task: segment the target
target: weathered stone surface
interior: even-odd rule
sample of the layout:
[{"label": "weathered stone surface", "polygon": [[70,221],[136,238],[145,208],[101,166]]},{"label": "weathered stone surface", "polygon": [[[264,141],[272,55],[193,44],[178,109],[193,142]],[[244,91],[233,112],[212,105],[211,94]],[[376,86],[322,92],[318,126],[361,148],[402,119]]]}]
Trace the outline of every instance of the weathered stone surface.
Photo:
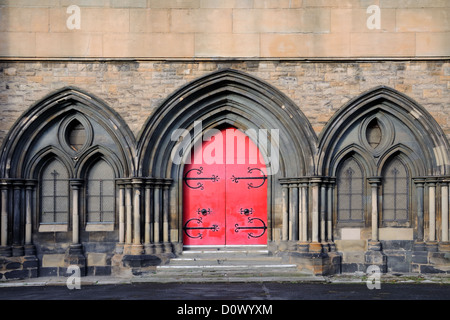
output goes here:
[{"label": "weathered stone surface", "polygon": [[[33,1],[23,0],[18,1],[4,0],[0,9],[0,39],[2,43],[0,56],[21,57],[51,57],[142,58],[165,57],[169,58],[218,57],[268,57],[273,58],[296,57],[387,57],[398,56],[407,57],[448,55],[448,35],[450,31],[450,4],[442,0],[433,2],[427,1],[420,7],[416,1],[400,0],[391,3],[350,0],[343,1],[261,0],[256,1],[246,0],[191,0],[187,1],[137,0],[133,1],[105,0],[78,0],[80,29],[70,29],[67,24],[73,19],[73,13],[67,12],[67,7],[74,4],[67,0],[58,2],[46,0]],[[373,13],[366,13],[370,5],[380,5],[379,28],[369,28],[366,22],[371,21]],[[252,34],[261,39],[259,43],[249,42],[246,50],[238,50],[248,34]],[[219,46],[216,39],[222,39],[228,45]],[[210,41],[213,45],[206,51],[205,41]],[[232,43],[236,48],[227,48]],[[188,33],[191,37],[182,37]],[[183,49],[177,48],[176,43]]]}]

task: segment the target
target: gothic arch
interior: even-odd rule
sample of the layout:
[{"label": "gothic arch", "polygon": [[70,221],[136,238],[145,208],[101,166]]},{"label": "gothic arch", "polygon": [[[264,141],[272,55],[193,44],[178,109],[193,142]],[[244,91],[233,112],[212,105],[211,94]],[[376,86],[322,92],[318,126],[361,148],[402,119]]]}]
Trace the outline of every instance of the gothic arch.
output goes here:
[{"label": "gothic arch", "polygon": [[227,118],[230,123],[242,130],[251,129],[280,129],[280,153],[285,157],[289,154],[291,160],[293,156],[296,161],[289,161],[283,164],[284,176],[302,176],[312,174],[314,168],[313,157],[315,150],[316,137],[308,120],[295,104],[281,92],[268,84],[247,74],[231,69],[224,69],[205,76],[189,83],[171,95],[166,100],[147,121],[139,135],[138,142],[138,175],[145,176],[165,177],[170,174],[171,161],[167,161],[176,143],[171,140],[171,133],[176,129],[192,130],[194,121],[202,121],[203,127],[210,127],[219,119]]},{"label": "gothic arch", "polygon": [[415,101],[403,94],[391,88],[384,86],[379,86],[360,95],[343,106],[330,120],[319,136],[317,169],[319,175],[330,175],[330,165],[336,155],[345,146],[346,140],[360,144],[361,135],[359,129],[367,118],[378,117],[384,121],[392,121],[394,125],[385,125],[385,137],[396,137],[384,145],[384,150],[371,153],[376,160],[391,147],[398,144],[407,137],[408,142],[404,144],[405,149],[414,150],[410,156],[412,161],[416,161],[417,174],[430,176],[448,174],[450,167],[450,148],[449,143],[439,125],[429,113]]},{"label": "gothic arch", "polygon": [[[53,148],[62,141],[59,132],[59,126],[54,125],[59,121],[61,127],[75,118],[85,124],[88,118],[97,126],[88,130],[102,130],[102,134],[109,136],[113,149],[111,153],[115,153],[120,160],[122,169],[120,173],[121,177],[128,177],[134,173],[134,163],[133,165],[135,140],[131,131],[118,114],[98,98],[74,87],[66,87],[50,94],[31,106],[16,122],[10,130],[3,143],[0,161],[0,178],[27,178],[26,169],[30,160],[44,148]],[[43,134],[51,134],[56,140],[46,145],[37,143]],[[76,154],[70,154],[73,168],[78,159]],[[67,148],[58,148],[60,152],[68,154]],[[94,140],[91,144],[97,144]]]},{"label": "gothic arch", "polygon": [[[314,169],[314,159],[317,138],[308,120],[295,104],[281,92],[268,84],[250,75],[232,69],[224,69],[207,75],[189,83],[170,95],[146,122],[138,138],[137,151],[138,162],[137,171],[139,176],[170,180],[170,209],[172,228],[181,229],[182,198],[182,176],[184,165],[183,160],[176,163],[172,157],[174,153],[185,157],[183,151],[191,148],[201,137],[201,133],[208,129],[217,128],[225,124],[236,128],[244,132],[256,132],[260,129],[266,129],[268,134],[268,148],[259,148],[268,164],[270,162],[269,150],[279,150],[279,168],[267,179],[271,189],[268,194],[269,223],[273,215],[279,214],[280,207],[275,205],[281,202],[282,192],[279,178],[294,178],[313,175]],[[182,143],[173,141],[171,135],[176,130],[183,130],[189,138]],[[201,121],[200,131],[195,128],[195,121]],[[276,141],[273,129],[277,130],[279,140]],[[255,135],[247,134],[255,142]]]}]

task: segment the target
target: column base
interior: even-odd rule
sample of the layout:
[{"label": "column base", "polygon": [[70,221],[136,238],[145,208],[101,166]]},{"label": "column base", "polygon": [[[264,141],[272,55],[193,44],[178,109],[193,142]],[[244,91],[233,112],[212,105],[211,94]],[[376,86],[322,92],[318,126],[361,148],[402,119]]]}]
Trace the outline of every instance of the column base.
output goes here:
[{"label": "column base", "polygon": [[381,251],[381,242],[377,240],[369,240],[368,243],[368,250],[373,251]]},{"label": "column base", "polygon": [[71,244],[67,250],[65,254],[64,261],[65,266],[68,268],[68,267],[75,266],[79,267],[80,271],[80,276],[85,276],[86,274],[86,259],[83,253],[83,246],[80,244]]},{"label": "column base", "polygon": [[21,245],[14,245],[11,247],[12,251],[12,256],[15,257],[24,256],[24,247]]},{"label": "column base", "polygon": [[35,256],[36,254],[36,247],[32,244],[28,244],[30,245],[25,245],[24,248],[24,255],[27,256]]},{"label": "column base", "polygon": [[117,243],[114,251],[115,254],[123,254],[124,250],[124,248],[125,244],[123,243]]},{"label": "column base", "polygon": [[0,246],[0,256],[7,257],[11,257],[12,255],[12,250],[10,246]]},{"label": "column base", "polygon": [[309,245],[309,249],[308,251],[312,253],[321,253],[323,252],[323,248],[321,243],[317,242],[311,242]]},{"label": "column base", "polygon": [[437,252],[438,250],[438,245],[437,241],[429,241],[431,242],[426,242],[426,250],[429,252]]},{"label": "column base", "polygon": [[387,257],[379,250],[372,250],[368,249],[370,250],[366,252],[364,256],[364,263],[365,261],[366,270],[371,266],[375,266],[379,267],[381,273],[386,273],[387,271]]},{"label": "column base", "polygon": [[297,251],[300,252],[308,252],[309,250],[309,243],[307,242],[298,242],[297,245]]},{"label": "column base", "polygon": [[450,252],[450,242],[440,242],[438,245],[438,251],[441,252]]},{"label": "column base", "polygon": [[330,249],[330,252],[336,252],[336,244],[333,242],[328,242],[328,245]]},{"label": "column base", "polygon": [[125,244],[123,248],[123,254],[126,255],[140,255],[144,254],[144,246],[141,244]]},{"label": "column base", "polygon": [[415,242],[413,246],[413,250],[418,252],[421,251],[427,251],[426,245],[425,242],[419,241],[421,242]]},{"label": "column base", "polygon": [[[289,252],[284,254],[284,258],[290,263],[296,264],[299,271],[311,274],[315,276],[320,276],[336,274],[340,274],[341,256],[337,252],[333,252],[327,253],[322,252],[322,247],[320,243],[316,243],[311,247],[317,252],[310,252],[312,251],[304,252]],[[310,245],[309,249],[311,249]]]}]

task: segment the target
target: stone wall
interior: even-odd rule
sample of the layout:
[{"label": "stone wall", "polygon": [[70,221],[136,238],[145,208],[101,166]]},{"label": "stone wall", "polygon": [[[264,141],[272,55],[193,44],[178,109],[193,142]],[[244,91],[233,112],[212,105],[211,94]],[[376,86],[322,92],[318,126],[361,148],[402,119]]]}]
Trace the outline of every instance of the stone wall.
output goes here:
[{"label": "stone wall", "polygon": [[307,117],[318,136],[328,121],[340,107],[363,92],[380,85],[389,86],[409,96],[426,109],[436,120],[450,140],[450,116],[448,109],[450,86],[450,60],[408,61],[352,61],[348,62],[332,61],[255,61],[251,60],[231,61],[96,61],[85,62],[79,61],[4,61],[0,63],[0,144],[12,125],[25,110],[51,92],[66,86],[75,86],[95,95],[103,100],[123,118],[136,136],[139,132],[145,121],[160,104],[172,93],[190,81],[222,68],[231,68],[246,72],[267,82],[287,95]]},{"label": "stone wall", "polygon": [[[103,0],[0,0],[0,57],[91,57],[114,58],[146,57],[150,58],[253,57],[277,58],[284,57],[414,57],[445,56],[450,55],[450,2],[445,0],[263,0],[137,0],[131,1]],[[78,13],[71,9],[72,4],[79,8]]]}]

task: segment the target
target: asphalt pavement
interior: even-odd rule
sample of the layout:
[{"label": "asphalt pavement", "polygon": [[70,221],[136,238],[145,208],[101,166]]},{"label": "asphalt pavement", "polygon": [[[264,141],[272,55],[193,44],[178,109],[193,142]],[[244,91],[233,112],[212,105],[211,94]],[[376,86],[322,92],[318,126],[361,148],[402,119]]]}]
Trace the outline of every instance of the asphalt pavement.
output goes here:
[{"label": "asphalt pavement", "polygon": [[65,285],[53,286],[28,286],[6,287],[0,288],[0,300],[169,300],[192,301],[221,300],[337,300],[450,300],[450,284],[430,283],[381,283],[380,289],[369,289],[365,284],[359,283],[279,283],[275,282],[253,283],[143,283],[99,285],[83,285],[78,289],[70,289]]}]

